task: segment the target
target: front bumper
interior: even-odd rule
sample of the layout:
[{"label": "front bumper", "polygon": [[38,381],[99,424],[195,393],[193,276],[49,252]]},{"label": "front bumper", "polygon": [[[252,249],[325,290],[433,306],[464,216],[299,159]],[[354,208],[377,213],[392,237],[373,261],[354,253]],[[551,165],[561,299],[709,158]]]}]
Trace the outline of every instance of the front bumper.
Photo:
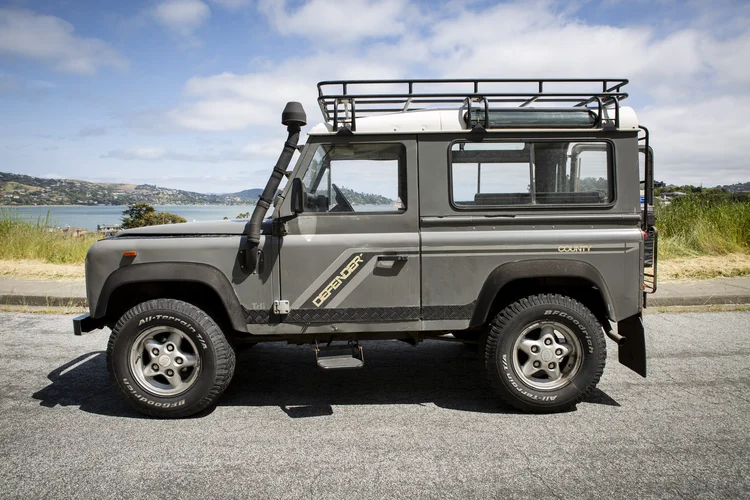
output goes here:
[{"label": "front bumper", "polygon": [[90,317],[90,314],[87,313],[76,317],[73,320],[74,335],[80,336],[84,333],[90,332],[96,329],[101,329],[104,325],[98,321]]}]

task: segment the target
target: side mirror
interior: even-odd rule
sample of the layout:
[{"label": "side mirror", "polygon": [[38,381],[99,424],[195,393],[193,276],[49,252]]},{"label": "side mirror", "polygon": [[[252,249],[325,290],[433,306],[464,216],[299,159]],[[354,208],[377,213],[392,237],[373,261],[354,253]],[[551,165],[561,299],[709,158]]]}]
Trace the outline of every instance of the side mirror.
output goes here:
[{"label": "side mirror", "polygon": [[290,204],[291,212],[295,214],[302,213],[304,210],[304,202],[305,192],[303,186],[302,180],[298,178],[294,178],[292,181],[291,193],[291,197]]}]

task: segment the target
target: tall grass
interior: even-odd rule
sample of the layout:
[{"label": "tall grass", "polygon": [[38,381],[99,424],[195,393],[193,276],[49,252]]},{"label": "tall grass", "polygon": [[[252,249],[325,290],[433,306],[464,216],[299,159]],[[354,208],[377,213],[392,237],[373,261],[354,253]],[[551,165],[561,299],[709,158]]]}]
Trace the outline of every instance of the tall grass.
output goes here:
[{"label": "tall grass", "polygon": [[49,216],[32,221],[23,220],[16,211],[5,208],[0,208],[0,259],[7,260],[17,260],[22,259],[39,260],[54,263],[83,263],[89,246],[102,237],[91,233],[80,236],[72,236],[55,229],[51,223]]},{"label": "tall grass", "polygon": [[732,253],[750,253],[750,201],[722,196],[690,195],[675,199],[668,206],[656,206],[656,225],[660,232],[659,249],[659,257],[667,259],[677,257],[690,257],[706,255],[724,255]]}]

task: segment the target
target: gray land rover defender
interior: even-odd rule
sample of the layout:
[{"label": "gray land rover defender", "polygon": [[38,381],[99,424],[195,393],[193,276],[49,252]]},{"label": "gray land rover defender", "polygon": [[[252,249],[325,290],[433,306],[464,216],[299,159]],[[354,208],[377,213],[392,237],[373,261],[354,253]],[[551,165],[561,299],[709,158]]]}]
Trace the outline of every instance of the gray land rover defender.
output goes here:
[{"label": "gray land rover defender", "polygon": [[[597,385],[606,359],[605,334],[618,345],[620,362],[644,377],[646,373],[645,339],[641,316],[647,293],[656,289],[656,242],[652,206],[653,160],[646,128],[639,125],[635,112],[622,104],[626,79],[558,80],[503,80],[438,80],[330,81],[317,84],[324,122],[311,128],[305,146],[297,146],[306,115],[300,103],[289,102],[281,115],[289,137],[250,219],[144,227],[123,231],[92,246],[85,261],[89,313],[73,320],[76,335],[106,326],[112,330],[107,349],[108,368],[115,387],[134,408],[153,417],[185,417],[213,405],[232,379],[237,345],[279,341],[311,346],[311,355],[322,369],[352,369],[364,364],[363,340],[399,339],[416,345],[425,340],[457,341],[478,346],[488,377],[501,400],[525,412],[554,412],[571,408]],[[353,180],[390,189],[389,205],[365,206],[346,197]],[[297,150],[300,158],[288,168]]]}]

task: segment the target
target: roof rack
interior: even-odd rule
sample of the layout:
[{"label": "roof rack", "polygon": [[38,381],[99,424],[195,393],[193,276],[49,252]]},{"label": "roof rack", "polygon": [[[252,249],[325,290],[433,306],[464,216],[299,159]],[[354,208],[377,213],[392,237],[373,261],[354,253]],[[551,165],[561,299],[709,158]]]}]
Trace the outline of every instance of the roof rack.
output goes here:
[{"label": "roof rack", "polygon": [[[467,125],[488,128],[514,127],[519,128],[556,127],[550,119],[550,111],[563,113],[554,116],[574,117],[572,110],[580,112],[574,119],[560,120],[556,126],[564,128],[574,127],[599,128],[610,126],[619,127],[619,103],[629,95],[621,90],[628,83],[627,79],[608,78],[604,79],[423,79],[401,80],[349,80],[323,81],[318,83],[318,102],[326,122],[332,124],[334,131],[345,127],[355,132],[357,119],[374,115],[414,111],[445,106],[458,109],[465,106]],[[514,118],[502,117],[497,113],[515,110]],[[532,108],[537,111],[520,113],[520,108]],[[583,119],[581,112],[591,117]],[[500,107],[491,108],[494,103]],[[538,116],[530,117],[535,112]]]}]

